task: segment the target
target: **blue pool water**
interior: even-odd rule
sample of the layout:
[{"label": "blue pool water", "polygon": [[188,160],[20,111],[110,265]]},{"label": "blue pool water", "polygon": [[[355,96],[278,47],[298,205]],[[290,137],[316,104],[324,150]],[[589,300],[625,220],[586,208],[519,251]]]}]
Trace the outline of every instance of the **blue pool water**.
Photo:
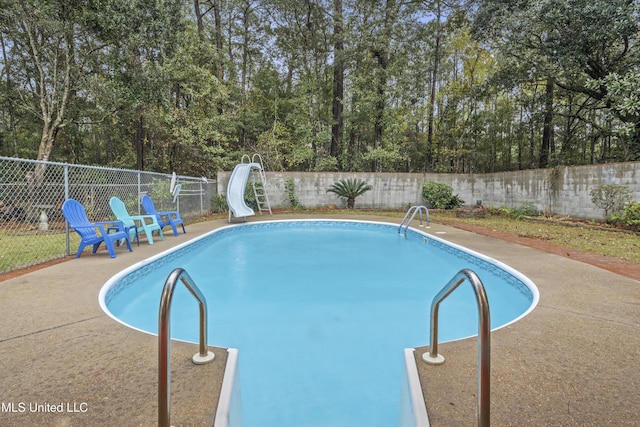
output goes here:
[{"label": "blue pool water", "polygon": [[[313,426],[385,427],[398,425],[404,348],[427,345],[429,340],[429,311],[432,298],[461,268],[470,268],[476,272],[485,285],[491,310],[492,329],[510,323],[532,308],[537,296],[534,285],[520,274],[497,262],[446,243],[436,237],[410,231],[406,239],[397,235],[397,226],[380,223],[344,221],[275,221],[235,225],[224,228],[124,273],[104,293],[104,305],[120,322],[156,334],[160,293],[168,274],[177,267],[184,268],[206,296],[209,311],[208,340],[210,345],[238,348],[243,425],[247,427],[290,427]],[[477,334],[477,306],[471,287],[466,285],[461,287],[440,305],[440,341],[452,340]],[[198,342],[198,312],[196,302],[183,286],[178,286],[174,295],[171,315],[172,338]]]}]

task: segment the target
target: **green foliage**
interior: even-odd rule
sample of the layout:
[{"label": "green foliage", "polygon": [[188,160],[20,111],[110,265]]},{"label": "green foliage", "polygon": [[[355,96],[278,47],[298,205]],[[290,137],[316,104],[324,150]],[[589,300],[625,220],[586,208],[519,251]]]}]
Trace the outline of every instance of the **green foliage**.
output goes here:
[{"label": "green foliage", "polygon": [[227,203],[226,196],[223,194],[216,194],[212,201],[212,211],[215,213],[220,213],[227,212],[229,208]]},{"label": "green foliage", "polygon": [[270,130],[264,132],[258,136],[258,150],[263,154],[269,170],[304,170],[308,169],[313,160],[314,156],[313,150],[309,144],[304,144],[299,137],[302,130],[293,128],[280,121],[276,121]]},{"label": "green foliage", "polygon": [[396,147],[381,148],[377,148],[371,149],[365,154],[362,157],[363,164],[371,164],[375,165],[375,170],[378,171],[388,172],[395,171],[403,159]]},{"label": "green foliage", "polygon": [[615,110],[623,115],[628,115],[638,117],[640,116],[640,71],[630,71],[622,76],[616,72],[608,75],[602,79],[598,80],[592,81],[591,88],[600,85],[605,85],[607,89],[607,95],[606,99],[613,104]]},{"label": "green foliage", "polygon": [[303,208],[302,203],[301,205],[295,194],[295,185],[294,181],[292,177],[286,177],[284,182],[285,190],[285,197],[291,208],[295,209],[299,209]]},{"label": "green foliage", "polygon": [[604,216],[606,220],[609,220],[613,214],[617,215],[621,213],[625,206],[626,202],[630,201],[631,196],[629,190],[625,185],[603,184],[591,190],[590,194],[592,202],[599,208],[604,210]]},{"label": "green foliage", "polygon": [[458,195],[454,195],[452,187],[447,184],[433,181],[423,183],[422,191],[422,197],[429,208],[436,209],[454,209],[463,205],[464,201],[459,198]]},{"label": "green foliage", "polygon": [[497,210],[497,212],[504,214],[511,218],[516,219],[520,219],[525,216],[534,216],[538,214],[537,210],[534,203],[530,201],[525,201],[517,208],[513,208],[503,207],[497,208],[490,207],[489,210],[492,211]]},{"label": "green foliage", "polygon": [[354,209],[355,199],[373,188],[363,180],[358,178],[348,178],[346,179],[342,179],[331,186],[327,191],[334,193],[341,199],[346,200],[348,210],[349,209]]},{"label": "green foliage", "polygon": [[[248,207],[249,207],[255,211],[259,209],[258,203],[256,199],[254,190],[252,185],[249,181],[245,188],[244,199]],[[260,182],[255,183],[256,187],[261,187],[262,183]]]},{"label": "green foliage", "polygon": [[[551,113],[557,142],[544,154],[552,164],[581,164],[640,159],[639,1],[595,0],[587,3],[569,0],[505,1],[473,0],[473,7],[461,8],[459,2],[351,2],[334,11],[340,2],[267,2],[261,7],[244,7],[246,1],[212,2],[99,0],[84,2],[0,0],[0,29],[3,39],[0,85],[0,155],[33,158],[50,150],[39,145],[43,134],[54,147],[49,160],[209,176],[231,168],[240,153],[260,151],[269,170],[308,171],[381,171],[478,173],[538,167],[545,113]],[[554,78],[553,106],[545,103],[544,81]],[[70,72],[66,80],[67,58]]]},{"label": "green foliage", "polygon": [[[509,1],[479,0],[473,26],[475,37],[486,42],[499,59],[500,68],[493,79],[498,85],[515,88],[529,99],[538,105],[535,110],[554,109],[554,114],[563,109],[560,95],[573,112],[588,105],[589,112],[580,112],[576,118],[566,122],[567,141],[577,145],[577,141],[571,141],[579,128],[581,133],[588,131],[578,122],[584,117],[595,126],[610,119],[606,134],[618,136],[612,151],[603,146],[602,160],[607,161],[615,156],[619,160],[640,158],[639,135],[635,130],[631,136],[628,131],[640,121],[637,92],[638,87],[637,72],[640,58],[637,51],[640,2],[624,0],[593,0],[588,2],[567,0]],[[553,104],[545,106],[537,92],[536,84],[550,78],[555,82]],[[573,151],[571,161],[588,160]],[[562,150],[560,162],[568,162],[567,150]]]},{"label": "green foliage", "polygon": [[165,207],[174,205],[173,200],[174,196],[170,188],[170,182],[166,179],[153,179],[149,186],[148,194],[154,202],[155,206],[157,210],[170,210],[167,208],[163,208]]},{"label": "green foliage", "polygon": [[612,220],[621,222],[627,226],[636,230],[640,231],[640,201],[630,201],[625,202],[623,210],[621,215],[617,215],[615,214],[611,216]]},{"label": "green foliage", "polygon": [[318,158],[316,162],[316,166],[314,167],[314,171],[319,172],[330,172],[338,170],[338,161],[335,157],[327,156],[322,157]]}]

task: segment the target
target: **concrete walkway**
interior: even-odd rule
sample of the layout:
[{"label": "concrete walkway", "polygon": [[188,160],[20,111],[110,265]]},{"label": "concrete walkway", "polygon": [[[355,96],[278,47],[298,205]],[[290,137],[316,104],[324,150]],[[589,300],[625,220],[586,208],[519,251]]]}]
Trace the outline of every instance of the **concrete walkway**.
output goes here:
[{"label": "concrete walkway", "polygon": [[[222,225],[227,225],[225,220],[187,225],[187,233],[174,237],[172,233],[165,233],[165,241],[155,240],[152,246],[143,241],[129,253],[122,247],[116,249],[117,258],[111,259],[105,249],[92,256],[88,250],[80,257],[0,283],[0,402],[0,426],[157,426],[158,348],[157,337],[132,330],[116,322],[102,311],[98,302],[98,291],[110,277],[129,266]],[[171,423],[177,426],[197,426],[212,425],[226,359],[226,350],[214,348],[215,360],[210,364],[199,366],[192,364],[190,357],[198,351],[198,345],[172,342]]]},{"label": "concrete walkway", "polygon": [[[98,304],[98,290],[113,275],[124,268],[227,223],[224,219],[186,226],[188,234],[175,237],[167,232],[165,240],[149,245],[144,241],[130,253],[119,247],[116,259],[110,259],[105,251],[0,282],[0,426],[152,426],[157,424],[157,337],[127,329],[103,313]],[[428,231],[444,238],[503,261],[531,278],[541,290],[541,304],[527,318],[492,334],[492,425],[497,426],[637,426],[640,409],[640,283],[579,262],[434,223]],[[440,345],[440,352],[448,359],[443,366],[431,367],[419,360],[424,348],[415,351],[432,426],[467,426],[476,424],[476,340],[472,339]],[[172,425],[211,426],[226,359],[226,350],[213,348],[217,359],[210,365],[194,366],[189,359],[197,350],[196,344],[174,343],[172,347]],[[360,216],[356,218],[399,223],[400,218]],[[294,216],[278,215],[272,219],[286,219]],[[272,217],[250,217],[254,221]]]},{"label": "concrete walkway", "polygon": [[[493,332],[491,342],[491,425],[498,426],[636,426],[640,424],[640,282],[573,260],[522,246],[448,227],[432,225],[431,232],[444,231],[438,236],[502,261],[529,277],[540,289],[540,301],[536,309],[525,318],[506,328]],[[463,426],[476,425],[477,391],[477,339],[440,344],[438,352],[447,358],[442,366],[429,366],[420,359],[427,348],[416,349],[415,355],[432,426]]]}]

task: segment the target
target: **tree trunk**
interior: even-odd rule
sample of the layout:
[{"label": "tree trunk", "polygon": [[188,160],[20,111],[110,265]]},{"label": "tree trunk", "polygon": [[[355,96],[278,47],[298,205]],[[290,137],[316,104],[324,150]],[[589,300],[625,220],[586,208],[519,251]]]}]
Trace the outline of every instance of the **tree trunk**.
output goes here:
[{"label": "tree trunk", "polygon": [[[383,30],[380,42],[379,47],[374,47],[372,54],[376,57],[378,64],[377,76],[375,79],[377,99],[375,105],[374,132],[374,147],[378,148],[382,147],[384,132],[384,118],[386,106],[386,91],[388,67],[390,59],[390,55],[389,51],[390,47],[393,26],[397,18],[398,10],[398,6],[394,0],[386,0]],[[381,165],[375,160],[372,166],[373,171],[381,171]]]},{"label": "tree trunk", "polygon": [[[12,77],[10,73],[11,66],[6,47],[5,38],[3,34],[0,34],[0,43],[2,50],[2,62],[4,65],[3,70],[5,74],[5,86],[7,107],[9,118],[8,123],[10,130],[13,148],[13,155],[17,157],[18,150],[17,145],[18,137],[17,139],[15,109],[13,101],[13,96],[11,92],[13,86]],[[2,140],[0,138],[0,144],[2,144]]]},{"label": "tree trunk", "polygon": [[347,200],[347,208],[350,209],[354,209],[355,201],[355,197],[348,197]]},{"label": "tree trunk", "polygon": [[[71,65],[70,63],[71,47],[68,42],[65,47],[64,87],[59,99],[56,98],[56,94],[49,93],[46,81],[45,72],[39,63],[39,59],[37,59],[40,80],[37,85],[43,122],[43,126],[37,159],[38,160],[48,161],[54,145],[56,137],[59,131],[64,125],[66,110],[69,101]],[[33,51],[34,56],[39,57],[39,52]],[[72,43],[72,39],[67,41]]]},{"label": "tree trunk", "polygon": [[356,153],[356,149],[357,139],[355,128],[356,127],[355,120],[352,118],[356,115],[354,113],[359,100],[358,96],[354,93],[352,93],[351,102],[351,120],[350,118],[348,137],[346,151],[346,171],[353,171]]},{"label": "tree trunk", "polygon": [[220,4],[219,0],[214,0],[213,5],[215,28],[216,53],[217,57],[217,62],[215,67],[216,75],[220,83],[224,80],[224,68],[223,57],[222,53],[223,49],[222,23],[220,11]]},{"label": "tree trunk", "polygon": [[549,157],[551,149],[553,145],[553,125],[554,107],[553,103],[554,85],[552,78],[548,78],[546,82],[545,99],[545,109],[543,129],[543,134],[539,160],[538,164],[539,168],[546,168],[549,164]]},{"label": "tree trunk", "polygon": [[441,23],[442,16],[441,7],[441,2],[438,0],[436,3],[436,9],[435,13],[436,21],[436,29],[434,55],[434,62],[431,77],[429,98],[428,105],[428,113],[427,144],[425,156],[425,171],[429,171],[433,165],[433,145],[434,123],[437,83],[440,61],[440,53],[442,40]]},{"label": "tree trunk", "polygon": [[630,147],[629,160],[634,161],[640,160],[640,120],[634,124],[634,131],[630,143]]},{"label": "tree trunk", "polygon": [[202,41],[204,38],[204,27],[202,14],[200,6],[200,1],[198,0],[194,0],[193,5],[194,3],[194,13],[196,17],[197,28],[199,39]]},{"label": "tree trunk", "polygon": [[[72,32],[64,34],[59,41],[63,56],[64,69],[51,71],[43,64],[41,55],[43,47],[39,43],[37,33],[39,29],[26,26],[30,43],[32,57],[37,71],[36,91],[39,99],[42,121],[42,129],[40,142],[38,150],[37,160],[48,162],[58,134],[65,124],[66,110],[70,100],[71,74],[71,65],[74,49],[74,36]],[[39,191],[42,186],[46,169],[46,164],[37,164],[29,186],[29,193],[32,200]],[[56,83],[60,82],[62,87],[58,91],[49,83],[54,79]],[[55,75],[48,75],[48,73],[62,71],[62,79],[58,80]]]},{"label": "tree trunk", "polygon": [[[334,0],[334,61],[333,80],[332,121],[332,137],[330,149],[330,155],[337,159],[339,158],[340,148],[342,144],[343,120],[344,75],[343,53],[344,47],[343,38],[342,5],[342,0]],[[338,170],[342,169],[341,161],[337,161]]]},{"label": "tree trunk", "polygon": [[145,165],[144,162],[144,120],[142,112],[139,110],[136,118],[134,143],[136,155],[136,166],[137,170],[144,170]]}]

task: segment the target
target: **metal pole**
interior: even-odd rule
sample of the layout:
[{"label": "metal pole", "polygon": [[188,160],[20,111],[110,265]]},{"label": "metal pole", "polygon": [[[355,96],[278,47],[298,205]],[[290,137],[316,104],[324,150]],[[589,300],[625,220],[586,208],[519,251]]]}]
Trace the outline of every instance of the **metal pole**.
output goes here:
[{"label": "metal pole", "polygon": [[158,366],[159,383],[158,388],[158,427],[170,427],[170,356],[171,352],[170,331],[170,309],[171,300],[178,274],[175,269],[170,275],[165,284],[161,297],[158,326],[159,353]]},{"label": "metal pole", "polygon": [[467,279],[473,288],[478,308],[478,366],[477,373],[478,377],[477,418],[479,427],[490,427],[490,421],[490,313],[488,299],[483,284],[473,270],[463,269],[446,285],[442,289],[433,299],[431,309],[431,336],[429,352],[424,353],[422,358],[426,362],[432,364],[444,364],[444,357],[438,354],[438,318],[439,304],[461,284]]},{"label": "metal pole", "polygon": [[[64,174],[63,172],[64,178],[64,189],[65,201],[70,198],[69,183],[68,168],[68,164],[64,164],[63,168]],[[65,219],[65,248],[66,256],[70,256],[70,231],[68,222]]]},{"label": "metal pole", "polygon": [[162,292],[159,310],[158,323],[158,339],[159,347],[158,370],[158,426],[163,427],[170,427],[170,361],[171,357],[170,326],[170,310],[173,293],[179,279],[199,302],[200,324],[199,352],[193,356],[192,361],[196,364],[203,364],[213,361],[215,354],[207,349],[206,327],[207,321],[207,310],[206,299],[185,270],[177,268],[171,272],[166,281]]},{"label": "metal pole", "polygon": [[140,198],[141,192],[141,172],[139,169],[137,172],[137,199],[138,215],[141,215],[141,196]]},{"label": "metal pole", "polygon": [[478,380],[478,426],[483,427],[490,427],[490,365],[491,344],[490,337],[490,316],[488,300],[482,284],[480,280],[472,271],[467,271],[474,276],[469,278],[471,283],[475,290],[476,298],[479,311],[478,342],[478,366],[477,370]]}]

